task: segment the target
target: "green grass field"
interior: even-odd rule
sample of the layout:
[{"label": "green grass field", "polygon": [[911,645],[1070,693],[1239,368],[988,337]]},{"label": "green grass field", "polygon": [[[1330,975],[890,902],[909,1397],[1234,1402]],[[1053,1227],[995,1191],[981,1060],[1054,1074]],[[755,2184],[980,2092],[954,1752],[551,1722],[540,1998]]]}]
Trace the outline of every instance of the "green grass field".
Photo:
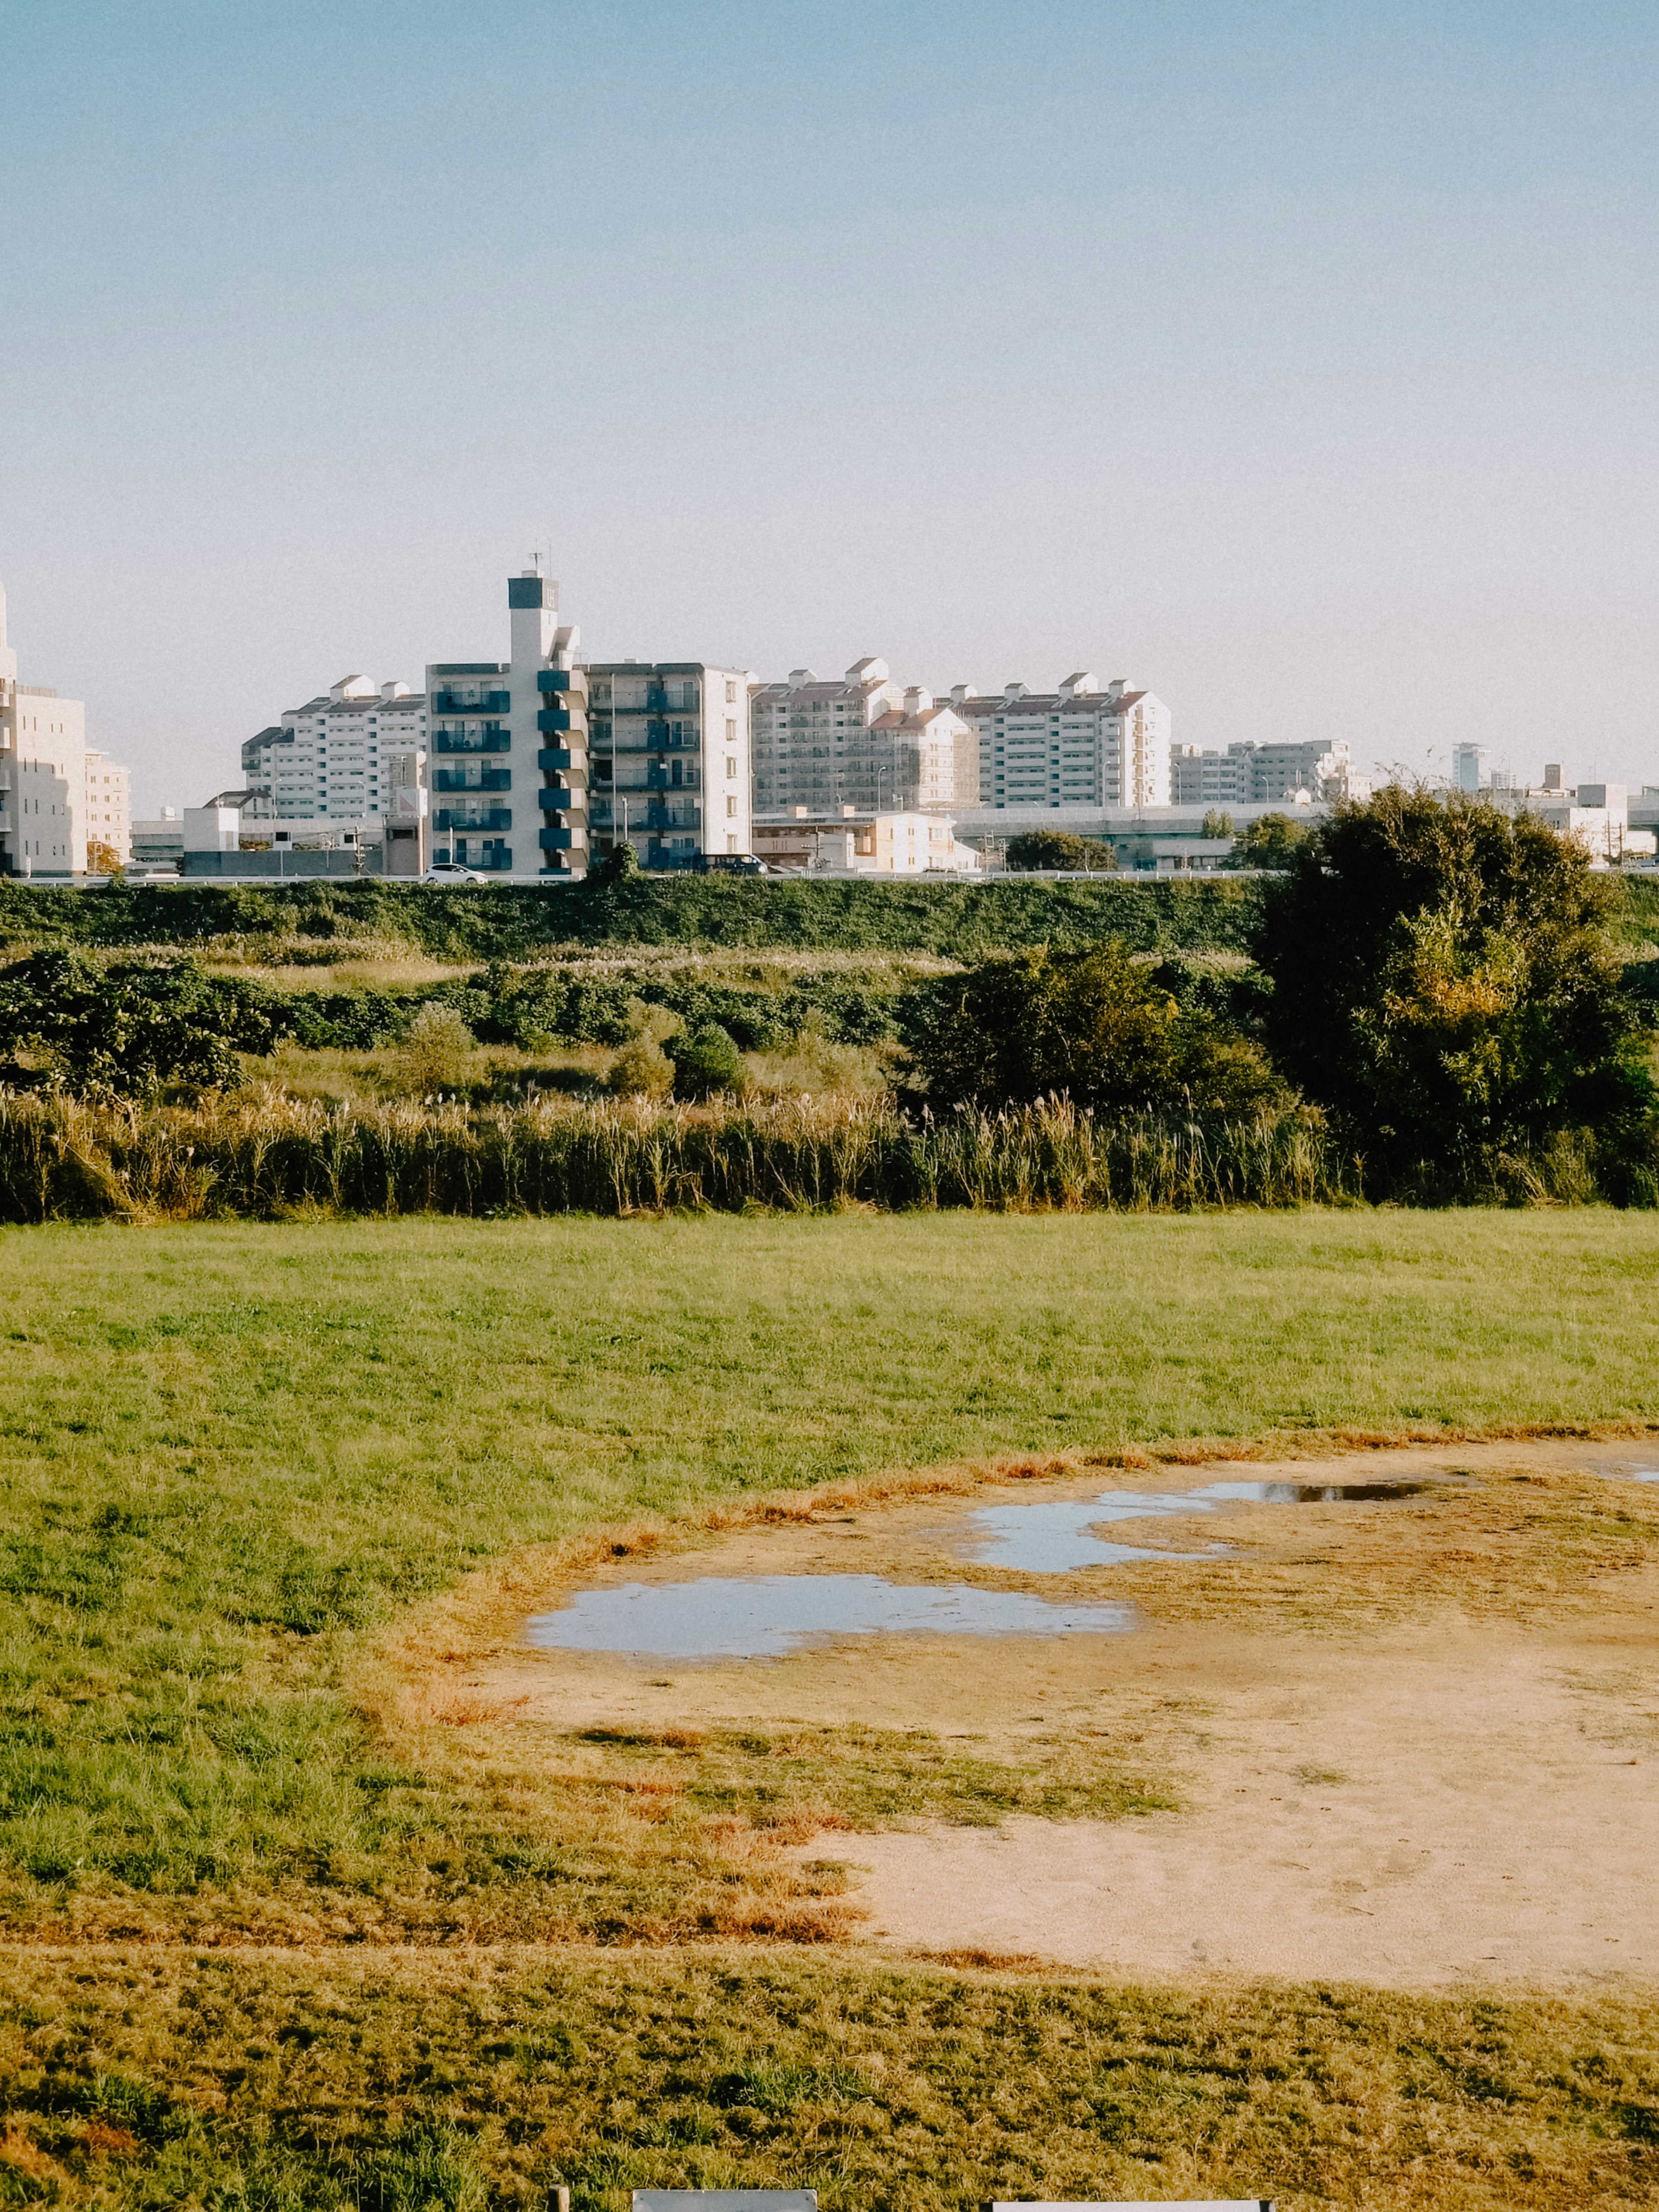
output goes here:
[{"label": "green grass field", "polygon": [[[1150,1439],[1297,1431],[1659,1420],[1653,1328],[1659,1219],[1583,1208],[1563,1213],[740,1218],[7,1231],[0,1238],[6,1733],[0,1751],[1,1908],[15,1939],[0,2200],[264,2207],[537,2204],[556,2179],[614,2212],[629,2180],[811,2179],[832,2206],[956,2203],[976,2195],[1277,2191],[1285,2204],[1575,2205],[1640,2202],[1659,2179],[1652,2013],[1633,2005],[1441,2004],[1294,1991],[1198,2000],[745,1952],[562,1966],[510,1947],[551,1924],[603,1942],[644,1875],[591,1827],[561,1834],[379,1739],[349,1698],[353,1667],[385,1624],[481,1563],[611,1522],[700,1511],[719,1498],[986,1455],[1109,1450]],[[476,1970],[433,1960],[431,1989],[398,1944],[480,1946]],[[384,1947],[384,1966],[342,1966],[340,1944]]]}]

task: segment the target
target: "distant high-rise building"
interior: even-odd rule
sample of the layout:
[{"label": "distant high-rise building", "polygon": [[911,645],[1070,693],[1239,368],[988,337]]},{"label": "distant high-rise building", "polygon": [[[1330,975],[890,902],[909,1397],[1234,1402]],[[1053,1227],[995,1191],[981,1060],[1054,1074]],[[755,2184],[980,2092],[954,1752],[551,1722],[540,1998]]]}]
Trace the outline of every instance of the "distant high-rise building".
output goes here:
[{"label": "distant high-rise building", "polygon": [[1093,806],[1104,808],[1161,806],[1170,801],[1170,719],[1168,708],[1150,691],[1133,689],[1121,678],[1103,687],[1092,672],[1079,671],[1051,694],[1031,694],[1023,684],[1010,684],[1000,696],[977,695],[966,684],[952,687],[951,703],[977,735],[980,804],[982,807]]},{"label": "distant high-rise building", "polygon": [[250,796],[244,811],[249,821],[322,820],[364,821],[383,813],[388,792],[387,766],[392,755],[426,747],[427,698],[399,681],[380,684],[356,674],[347,676],[303,705],[283,711],[279,720],[243,743],[241,753],[244,784]]},{"label": "distant high-rise building", "polygon": [[1176,749],[1171,762],[1171,803],[1181,805],[1279,805],[1306,801],[1330,803],[1370,796],[1370,781],[1353,771],[1346,740],[1234,744],[1224,752]]},{"label": "distant high-rise building", "polygon": [[1471,744],[1461,744],[1452,748],[1450,781],[1453,789],[1471,793],[1478,793],[1488,781],[1487,770],[1490,756],[1487,748]]},{"label": "distant high-rise building", "polygon": [[786,680],[753,686],[750,696],[756,811],[768,816],[799,805],[911,811],[948,809],[975,803],[978,787],[978,743],[970,725],[951,706],[920,687],[904,687],[891,679],[885,660],[868,657],[850,666],[842,680],[821,681],[808,668],[793,669]]},{"label": "distant high-rise building", "polygon": [[20,684],[16,653],[7,642],[5,599],[0,588],[0,872],[19,875],[69,876],[84,872],[86,866],[86,772],[84,706],[46,687]]},{"label": "distant high-rise building", "polygon": [[131,854],[130,771],[94,749],[85,750],[85,833],[89,867],[94,867],[112,855],[116,864],[124,864]]}]

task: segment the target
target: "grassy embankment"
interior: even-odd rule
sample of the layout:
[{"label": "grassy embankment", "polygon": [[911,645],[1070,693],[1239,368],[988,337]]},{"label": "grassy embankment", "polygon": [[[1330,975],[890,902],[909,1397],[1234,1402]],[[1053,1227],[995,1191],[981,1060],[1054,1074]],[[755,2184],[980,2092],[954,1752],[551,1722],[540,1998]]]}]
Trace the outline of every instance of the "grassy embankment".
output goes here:
[{"label": "grassy embankment", "polygon": [[456,963],[528,960],[555,946],[906,952],[960,959],[1033,943],[1080,945],[1119,933],[1139,948],[1159,943],[1241,948],[1256,896],[1249,882],[1186,885],[1109,880],[1048,882],[1009,876],[981,884],[638,876],[620,884],[549,888],[506,885],[461,891],[371,881],[274,887],[188,884],[121,890],[33,890],[0,881],[0,945],[173,945],[228,951],[238,938],[261,959],[276,962],[286,948],[336,942],[401,948],[405,954]]},{"label": "grassy embankment", "polygon": [[[464,1729],[375,1728],[378,1638],[428,1595],[531,1547],[649,1540],[776,1490],[997,1455],[1095,1452],[1207,1434],[1659,1419],[1650,1351],[1659,1224],[1601,1214],[1169,1220],[945,1218],[468,1224],[11,1232],[0,1240],[8,1732],[0,1781],[14,2006],[4,2170],[15,2193],[106,2191],[106,2203],[283,2206],[529,2203],[568,2178],[596,2205],[631,2181],[811,2179],[836,2207],[1013,2194],[1277,2193],[1286,2202],[1557,2205],[1635,2201],[1654,2183],[1653,2012],[1634,2001],[1462,2003],[1331,1992],[1121,1993],[1060,1977],[950,1976],[738,1946],[731,1939],[834,1935],[836,1873],[783,1873],[746,1846],[782,1808],[775,1745],[664,1747],[690,1775],[678,1795],[630,1796],[587,1744],[535,1789],[510,1761],[447,1755]],[[874,1730],[815,1751],[805,1786],[866,1820],[921,1810],[983,1820],[1012,1806],[1122,1814],[1179,1793],[1126,1742],[1054,1740],[1015,1768]],[[1657,1539],[1623,1491],[1577,1500],[1564,1548],[1580,1582],[1648,1557]],[[659,1966],[623,1948],[601,1965],[550,1962],[520,1941],[701,1943]]]}]

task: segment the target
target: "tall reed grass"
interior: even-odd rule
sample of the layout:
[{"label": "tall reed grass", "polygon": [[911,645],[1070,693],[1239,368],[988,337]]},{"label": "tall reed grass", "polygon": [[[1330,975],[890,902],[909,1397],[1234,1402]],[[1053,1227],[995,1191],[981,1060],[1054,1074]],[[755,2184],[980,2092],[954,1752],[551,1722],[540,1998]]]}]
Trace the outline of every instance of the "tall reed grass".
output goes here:
[{"label": "tall reed grass", "polygon": [[1106,1120],[1057,1101],[994,1115],[972,1111],[913,1122],[882,1097],[785,1097],[690,1108],[633,1099],[581,1103],[547,1097],[507,1107],[412,1102],[333,1106],[266,1089],[210,1099],[192,1109],[0,1093],[0,1218],[15,1224],[74,1218],[289,1218],[297,1215],[647,1213],[680,1210],[991,1209],[1143,1211],[1352,1202],[1364,1197],[1360,1171],[1315,1115],[1291,1110],[1247,1121]]}]

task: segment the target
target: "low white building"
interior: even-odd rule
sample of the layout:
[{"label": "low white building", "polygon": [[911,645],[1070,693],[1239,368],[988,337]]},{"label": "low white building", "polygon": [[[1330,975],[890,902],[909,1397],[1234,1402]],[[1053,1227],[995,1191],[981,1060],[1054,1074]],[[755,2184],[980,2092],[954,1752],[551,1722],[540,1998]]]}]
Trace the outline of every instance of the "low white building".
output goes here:
[{"label": "low white building", "polygon": [[974,730],[955,708],[919,686],[902,686],[891,678],[886,660],[870,656],[854,664],[841,680],[821,681],[809,668],[796,668],[785,680],[751,686],[750,703],[753,746],[755,805],[758,816],[796,805],[921,811],[974,804],[978,795],[978,746]]},{"label": "low white building", "polygon": [[254,820],[359,819],[383,813],[388,789],[388,766],[392,755],[426,748],[428,700],[401,682],[376,683],[356,673],[343,678],[305,705],[284,710],[279,720],[244,742],[240,751],[244,777],[250,796],[246,812]]},{"label": "low white building", "polygon": [[754,824],[754,854],[775,866],[816,873],[909,875],[975,872],[981,864],[978,851],[957,838],[951,819],[919,810],[879,813],[843,805],[827,811],[800,805]]},{"label": "low white building", "polygon": [[967,684],[952,687],[950,703],[976,733],[980,808],[1157,806],[1169,805],[1171,746],[1170,711],[1156,696],[1118,678],[1103,687],[1092,671],[1073,672],[1054,693],[1031,694],[1023,684],[1012,683],[998,696],[976,694]]},{"label": "low white building", "polygon": [[17,655],[7,641],[5,598],[0,588],[0,873],[66,878],[86,872],[86,765],[84,706],[80,702],[60,697],[53,688],[19,683]]},{"label": "low white building", "polygon": [[1627,787],[1603,782],[1563,787],[1559,767],[1550,765],[1543,785],[1510,791],[1488,790],[1490,800],[1511,814],[1529,814],[1579,845],[1595,861],[1615,864],[1652,858],[1659,846],[1652,829],[1632,826]]},{"label": "low white building", "polygon": [[85,831],[89,869],[124,864],[131,855],[131,824],[130,770],[90,747],[85,750]]},{"label": "low white building", "polygon": [[1170,804],[1219,807],[1237,805],[1267,805],[1364,799],[1370,795],[1370,781],[1354,771],[1346,740],[1297,742],[1235,743],[1224,752],[1176,748],[1171,756]]}]

